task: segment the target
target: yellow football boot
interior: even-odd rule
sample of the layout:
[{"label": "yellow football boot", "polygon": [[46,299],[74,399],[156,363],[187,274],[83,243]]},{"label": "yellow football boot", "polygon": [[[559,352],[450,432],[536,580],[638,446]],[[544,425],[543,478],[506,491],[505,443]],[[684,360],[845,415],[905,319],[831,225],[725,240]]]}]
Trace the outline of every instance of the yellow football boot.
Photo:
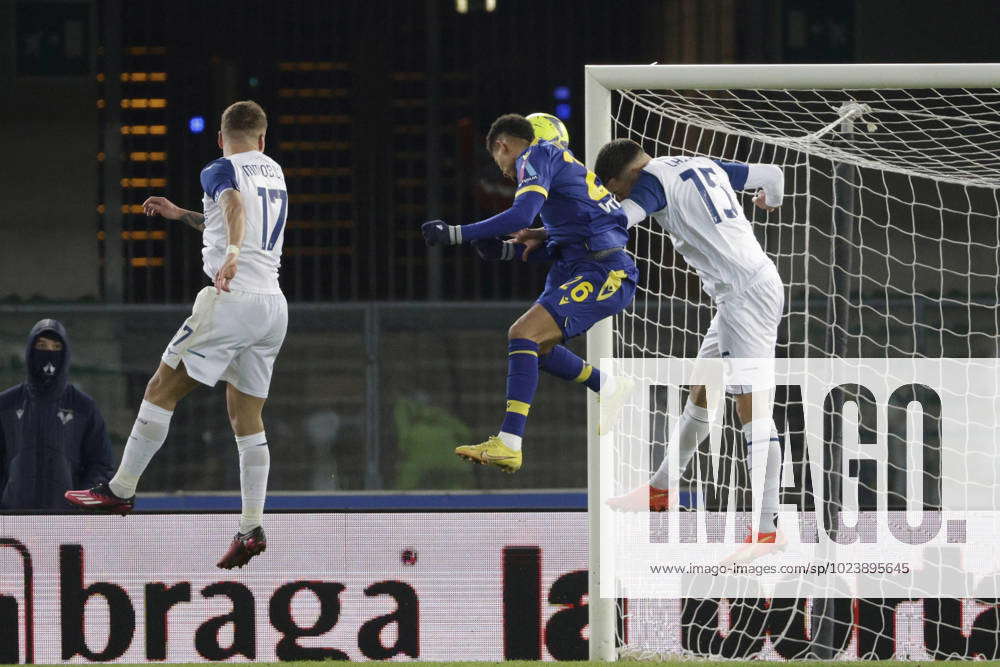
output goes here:
[{"label": "yellow football boot", "polygon": [[498,436],[490,436],[487,441],[476,445],[470,445],[460,446],[455,449],[455,453],[461,458],[481,464],[490,464],[496,466],[506,473],[512,474],[521,468],[522,462],[522,452],[513,450],[506,446]]}]

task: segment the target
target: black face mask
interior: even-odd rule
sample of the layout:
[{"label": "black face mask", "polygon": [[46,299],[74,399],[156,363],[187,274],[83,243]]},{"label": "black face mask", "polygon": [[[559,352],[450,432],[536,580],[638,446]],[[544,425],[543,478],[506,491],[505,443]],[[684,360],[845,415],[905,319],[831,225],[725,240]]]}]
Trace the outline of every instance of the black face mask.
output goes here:
[{"label": "black face mask", "polygon": [[59,375],[64,358],[64,351],[55,351],[32,349],[29,356],[29,375],[33,383],[41,388],[46,388],[52,385]]}]

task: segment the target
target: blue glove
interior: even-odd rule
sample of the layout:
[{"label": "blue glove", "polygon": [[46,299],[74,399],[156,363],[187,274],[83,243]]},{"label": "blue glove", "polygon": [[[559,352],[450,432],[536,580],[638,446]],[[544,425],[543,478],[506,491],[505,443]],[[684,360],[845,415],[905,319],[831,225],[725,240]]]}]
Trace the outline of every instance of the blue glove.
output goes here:
[{"label": "blue glove", "polygon": [[423,224],[421,230],[426,242],[428,246],[445,245],[456,245],[462,243],[461,226],[449,226],[441,220],[433,220]]},{"label": "blue glove", "polygon": [[493,261],[499,260],[508,261],[514,258],[515,243],[511,241],[503,241],[499,239],[483,239],[470,242],[482,260]]}]

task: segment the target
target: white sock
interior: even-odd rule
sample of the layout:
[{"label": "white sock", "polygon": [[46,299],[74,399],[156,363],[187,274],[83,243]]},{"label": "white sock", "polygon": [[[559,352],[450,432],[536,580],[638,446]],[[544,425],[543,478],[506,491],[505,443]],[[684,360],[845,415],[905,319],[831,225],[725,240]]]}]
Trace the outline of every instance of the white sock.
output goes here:
[{"label": "white sock", "polygon": [[173,412],[159,407],[143,399],[131,433],[127,442],[121,463],[114,477],[109,483],[111,491],[120,498],[129,498],[134,496],[139,479],[153,456],[163,444],[169,429],[169,425]]},{"label": "white sock", "polygon": [[255,434],[235,437],[239,453],[242,511],[239,529],[239,533],[246,533],[261,525],[266,495],[270,459],[265,432]]},{"label": "white sock", "polygon": [[499,439],[510,449],[514,451],[521,451],[522,443],[522,436],[520,436],[501,431],[498,435]]},{"label": "white sock", "polygon": [[267,495],[267,474],[271,467],[271,453],[267,447],[267,436],[262,432],[251,435],[236,435],[236,447],[240,453],[240,493],[243,503],[243,512],[240,516],[240,533],[248,533],[261,524],[264,519],[264,500]]},{"label": "white sock", "polygon": [[676,488],[679,477],[686,468],[701,442],[708,437],[710,430],[710,417],[707,408],[700,407],[689,400],[686,404],[677,427],[671,437],[669,446],[679,447],[679,467],[675,474],[675,479],[670,479],[669,463],[670,459],[670,451],[669,447],[659,467],[650,480],[650,485],[663,490]]},{"label": "white sock", "polygon": [[762,439],[756,442],[752,442],[752,435],[756,422],[750,422],[744,425],[742,430],[747,444],[747,449],[750,459],[749,463],[751,471],[755,457],[760,456],[765,457],[765,466],[763,496],[761,502],[761,511],[759,531],[763,533],[773,532],[777,529],[775,521],[778,508],[778,495],[782,462],[781,449],[776,426],[772,419],[760,420],[760,432],[768,434],[766,439]]}]

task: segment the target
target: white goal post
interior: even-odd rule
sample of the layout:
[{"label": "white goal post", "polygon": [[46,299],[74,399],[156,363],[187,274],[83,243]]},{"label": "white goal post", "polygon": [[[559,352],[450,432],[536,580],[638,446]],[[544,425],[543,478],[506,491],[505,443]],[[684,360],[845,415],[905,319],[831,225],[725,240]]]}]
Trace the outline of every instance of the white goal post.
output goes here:
[{"label": "white goal post", "polygon": [[[592,65],[585,67],[585,153],[587,166],[593,168],[599,149],[613,138],[633,135],[665,148],[730,160],[733,156],[712,153],[732,153],[732,142],[750,142],[759,156],[796,153],[811,158],[807,139],[811,131],[821,134],[838,127],[846,118],[838,118],[834,102],[856,91],[872,91],[876,99],[899,111],[909,133],[926,133],[927,150],[919,141],[907,140],[907,145],[880,147],[881,128],[868,139],[871,150],[852,155],[852,145],[826,143],[819,155],[833,165],[826,190],[837,193],[836,163],[843,161],[858,169],[869,169],[903,179],[927,179],[941,187],[1000,189],[1000,159],[992,159],[1000,145],[1000,92],[1000,64],[827,64],[823,65]],[[601,486],[607,485],[609,472],[601,464],[602,452],[597,434],[598,402],[596,394],[588,393],[588,464],[590,660],[615,660],[618,656],[620,614],[615,600],[601,598]],[[805,198],[802,218],[793,221],[806,237],[781,248],[790,255],[805,254],[804,260],[788,259],[789,265],[801,260],[803,273],[796,276],[805,294],[803,325],[808,340],[809,299],[829,298],[830,304],[837,301],[833,294],[810,288],[809,274],[813,247],[809,241],[809,212],[817,210],[810,197],[833,197],[824,225],[837,210],[837,194],[813,195],[809,190],[809,166],[805,166],[805,179],[792,182],[793,193]],[[972,307],[973,292],[997,293],[987,275],[979,276],[970,264],[965,306],[970,312],[966,329],[941,332],[941,349],[951,344],[944,337],[962,338],[969,356],[985,356],[979,343]],[[610,318],[595,325],[587,334],[587,357],[593,364],[615,356],[614,321]],[[829,118],[812,112],[808,105],[788,114],[758,101],[785,91],[815,94],[809,103],[826,103],[830,108]],[[734,95],[733,106],[743,103],[760,122],[742,125],[732,123],[727,106],[713,107],[714,92],[739,91],[762,94],[755,97]],[[881,345],[885,356],[924,356],[918,348],[898,353],[887,322],[884,340],[879,333],[872,333],[873,339],[858,340],[858,347],[874,357]],[[684,123],[698,132],[726,138],[701,142],[701,136],[677,142],[660,137],[656,119],[666,118],[671,127]],[[915,238],[910,280],[914,292],[920,280],[935,280],[920,273],[956,273],[956,269],[923,264],[916,245],[924,240]],[[959,120],[985,127],[980,133],[945,127],[949,134],[940,143],[936,128],[942,118]],[[955,153],[971,167],[955,166],[954,173],[946,171],[949,165],[935,151],[940,147],[942,155],[954,151],[949,141],[969,141],[970,147]],[[956,116],[935,116],[936,111],[948,105],[951,90],[976,102],[959,108]],[[629,120],[616,114],[621,99],[644,114],[641,128],[629,126]],[[787,356],[824,356],[823,346],[795,345],[790,332]],[[970,230],[966,242],[974,250],[1000,253],[1000,238],[981,244]],[[915,212],[929,206],[915,194],[905,204]],[[988,215],[972,208],[963,214],[970,225]],[[942,236],[931,239],[945,255],[952,241]],[[942,229],[947,215],[955,213],[940,202]],[[935,96],[913,97],[907,91],[932,91]],[[975,154],[977,140],[986,142],[982,156]],[[976,292],[971,284],[982,278],[985,288]],[[974,167],[983,167],[987,174],[977,180]],[[906,286],[902,280],[898,298],[904,299]],[[913,330],[924,328],[913,314]],[[831,273],[836,270],[833,260],[823,268]],[[688,109],[694,113],[690,120],[680,119]],[[885,269],[890,282],[896,267]],[[878,156],[896,151],[883,163]],[[888,205],[889,196],[876,192],[864,196],[884,196]],[[843,96],[827,95],[826,91],[842,91]],[[800,142],[791,135],[801,127]],[[946,319],[943,310],[939,325],[944,328]],[[947,277],[940,278],[943,296]],[[894,296],[885,291],[885,304]],[[708,310],[707,300],[696,305]],[[648,275],[640,274],[640,281],[650,280]],[[782,218],[781,228],[791,227]],[[915,226],[910,236],[918,237]],[[704,100],[704,114],[698,112]],[[773,256],[772,247],[764,247]],[[855,185],[848,180],[848,190]],[[987,333],[997,334],[993,327]]]}]

